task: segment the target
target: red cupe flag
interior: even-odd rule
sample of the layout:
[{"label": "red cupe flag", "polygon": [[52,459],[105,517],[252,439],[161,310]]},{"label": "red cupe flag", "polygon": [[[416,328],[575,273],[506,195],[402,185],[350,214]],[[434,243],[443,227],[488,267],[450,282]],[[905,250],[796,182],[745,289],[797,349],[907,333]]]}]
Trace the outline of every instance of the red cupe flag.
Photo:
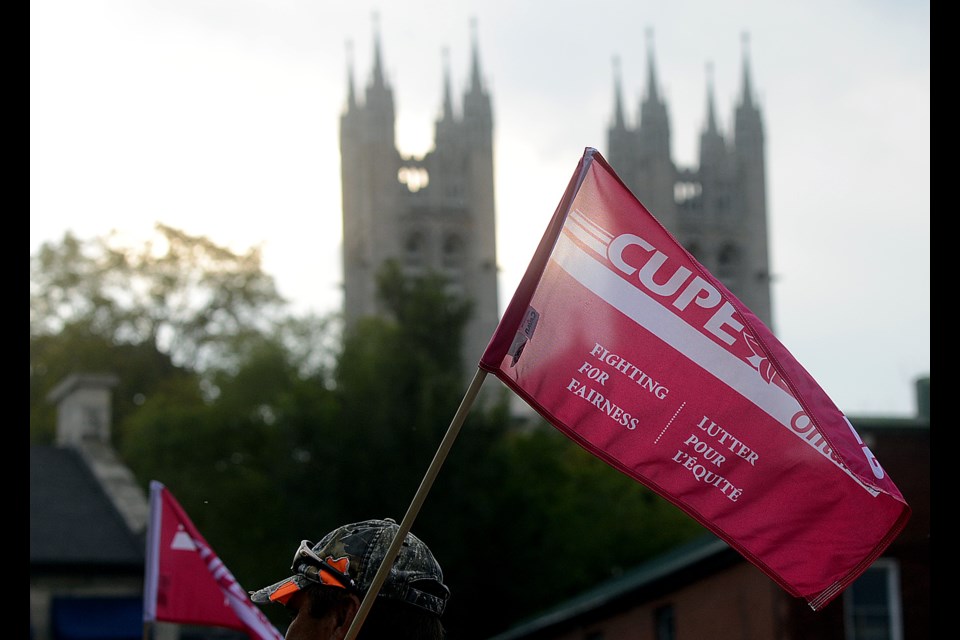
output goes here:
[{"label": "red cupe flag", "polygon": [[587,148],[545,233],[480,362],[479,369],[494,374],[562,433],[608,464],[659,493],[720,537],[794,596],[802,598],[816,611],[825,606],[870,566],[904,528],[911,511],[897,487],[839,409],[763,323],[686,251],[637,199],[595,149]]},{"label": "red cupe flag", "polygon": [[209,546],[175,498],[162,483],[153,480],[150,485],[150,518],[147,536],[147,554],[144,590],[144,623],[158,621],[228,628],[246,632],[252,640],[282,640],[283,636],[267,619],[236,581],[231,573]]}]

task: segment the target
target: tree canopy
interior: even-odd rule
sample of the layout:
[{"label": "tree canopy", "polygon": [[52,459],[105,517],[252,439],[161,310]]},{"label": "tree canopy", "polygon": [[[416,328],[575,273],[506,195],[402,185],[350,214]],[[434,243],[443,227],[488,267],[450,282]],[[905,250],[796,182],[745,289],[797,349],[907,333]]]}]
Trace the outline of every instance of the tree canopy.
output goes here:
[{"label": "tree canopy", "polygon": [[260,252],[256,247],[241,256],[201,236],[191,236],[182,231],[158,223],[154,237],[142,245],[127,246],[116,234],[84,241],[68,232],[60,244],[45,243],[31,260],[31,336],[52,335],[70,325],[83,325],[89,332],[119,344],[151,344],[168,355],[175,364],[199,371],[211,368],[226,368],[236,360],[246,340],[265,332],[284,314],[286,301],[279,295],[273,278],[262,271]]},{"label": "tree canopy", "polygon": [[[144,488],[155,478],[168,486],[242,586],[253,589],[283,577],[293,548],[304,538],[316,539],[345,521],[404,515],[465,393],[459,345],[472,305],[451,293],[441,275],[406,276],[396,264],[387,263],[378,275],[383,313],[342,330],[337,315],[297,317],[288,312],[270,277],[262,271],[256,250],[239,256],[206,240],[160,225],[161,241],[138,248],[121,247],[106,240],[83,242],[68,234],[60,245],[46,245],[31,260],[31,441],[51,442],[54,418],[45,394],[67,374],[80,370],[110,371],[122,380],[115,393],[113,443]],[[412,528],[439,558],[453,595],[444,621],[454,638],[482,639],[703,531],[699,525],[649,490],[611,468],[544,423],[511,415],[505,388],[496,387],[493,401],[472,409]],[[280,628],[287,624],[282,611],[264,610]]]}]

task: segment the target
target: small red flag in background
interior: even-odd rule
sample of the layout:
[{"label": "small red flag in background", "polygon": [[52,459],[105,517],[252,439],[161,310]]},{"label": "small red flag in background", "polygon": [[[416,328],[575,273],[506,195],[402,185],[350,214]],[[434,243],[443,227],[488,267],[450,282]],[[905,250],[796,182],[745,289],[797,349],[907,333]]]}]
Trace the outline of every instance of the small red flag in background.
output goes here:
[{"label": "small red flag in background", "polygon": [[147,540],[147,554],[144,589],[144,622],[158,621],[229,628],[244,631],[254,640],[282,640],[283,636],[267,619],[236,581],[231,573],[209,546],[175,498],[162,483],[153,480],[150,485],[150,517]]},{"label": "small red flag in background", "polygon": [[605,462],[657,492],[714,532],[794,596],[803,597],[814,610],[820,610],[869,567],[905,526],[911,512],[901,493],[840,410],[764,324],[699,263],[672,236],[642,205],[595,149],[587,148],[512,300],[479,363],[480,369],[494,374],[559,430]]}]

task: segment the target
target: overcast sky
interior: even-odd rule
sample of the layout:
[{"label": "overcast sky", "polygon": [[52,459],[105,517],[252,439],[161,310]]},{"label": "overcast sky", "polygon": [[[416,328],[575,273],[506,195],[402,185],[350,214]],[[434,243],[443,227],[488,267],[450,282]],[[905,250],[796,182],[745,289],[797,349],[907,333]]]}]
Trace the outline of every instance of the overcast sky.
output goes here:
[{"label": "overcast sky", "polygon": [[896,0],[690,1],[449,0],[393,2],[302,0],[31,0],[30,252],[70,230],[87,239],[117,230],[139,239],[158,221],[241,251],[262,245],[265,268],[299,309],[327,313],[341,306],[339,118],[346,100],[348,60],[352,57],[357,92],[369,81],[376,18],[384,64],[396,100],[398,149],[405,155],[426,153],[441,105],[445,49],[457,107],[469,76],[471,21],[475,20],[481,67],[493,104],[501,311],[509,300],[586,146],[606,154],[606,134],[613,112],[613,59],[618,56],[628,119],[634,124],[645,85],[647,30],[652,30],[658,79],[670,113],[674,160],[695,167],[698,137],[706,118],[707,64],[712,65],[719,126],[728,133],[742,80],[743,34],[748,32],[751,78],[765,123],[774,333],[847,415],[914,415],[914,380],[929,373],[930,141],[930,2]]}]

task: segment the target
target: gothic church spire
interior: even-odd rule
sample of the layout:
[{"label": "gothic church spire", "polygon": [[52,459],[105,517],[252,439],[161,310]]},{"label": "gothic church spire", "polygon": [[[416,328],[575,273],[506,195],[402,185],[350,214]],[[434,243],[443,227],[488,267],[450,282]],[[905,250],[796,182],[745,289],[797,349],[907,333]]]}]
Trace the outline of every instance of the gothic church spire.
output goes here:
[{"label": "gothic church spire", "polygon": [[471,30],[471,59],[470,82],[469,87],[463,98],[463,121],[471,136],[475,136],[483,149],[492,149],[492,136],[493,118],[490,97],[484,89],[480,67],[476,20],[474,17],[470,22]]},{"label": "gothic church spire", "polygon": [[373,15],[374,39],[374,50],[373,73],[372,83],[374,87],[379,88],[385,87],[384,75],[382,67],[380,35],[379,28],[379,17],[376,11]]},{"label": "gothic church spire", "polygon": [[477,94],[482,93],[482,87],[478,48],[477,27],[476,19],[472,18],[470,22],[471,36],[471,76],[470,93]]},{"label": "gothic church spire", "polygon": [[660,162],[669,164],[671,162],[669,118],[666,105],[659,95],[654,59],[653,42],[653,30],[648,27],[647,32],[648,53],[646,98],[641,102],[638,143],[643,154],[650,158],[655,158]]},{"label": "gothic church spire", "polygon": [[613,62],[614,84],[614,106],[615,110],[613,128],[619,130],[623,130],[626,126],[623,107],[622,89],[619,57],[614,55]]},{"label": "gothic church spire", "polygon": [[743,79],[743,84],[741,101],[744,106],[753,107],[753,100],[750,76],[749,59],[749,33],[742,33]]},{"label": "gothic church spire", "polygon": [[450,73],[449,51],[445,46],[442,51],[443,67],[443,110],[441,119],[445,121],[452,121],[453,117],[453,110],[451,90]]},{"label": "gothic church spire", "polygon": [[659,102],[654,56],[653,43],[653,31],[651,27],[646,30],[647,48],[647,76],[646,97],[649,102]]},{"label": "gothic church spire", "polygon": [[749,148],[755,157],[762,157],[763,137],[763,128],[759,107],[754,98],[751,82],[748,53],[749,38],[746,32],[742,35],[743,53],[743,81],[742,91],[739,103],[735,109],[735,124],[734,139],[737,147],[744,150]]},{"label": "gothic church spire", "polygon": [[712,64],[707,63],[706,67],[707,83],[707,107],[706,124],[700,136],[700,169],[705,175],[720,170],[725,160],[726,152],[726,146],[717,124],[715,109],[713,70]]},{"label": "gothic church spire", "polygon": [[706,69],[707,81],[707,123],[706,128],[707,132],[716,133],[718,128],[716,122],[714,98],[714,94],[713,71],[712,64],[707,63]]},{"label": "gothic church spire", "polygon": [[347,107],[348,111],[356,108],[356,96],[354,86],[353,45],[349,38],[346,42],[347,76]]}]

